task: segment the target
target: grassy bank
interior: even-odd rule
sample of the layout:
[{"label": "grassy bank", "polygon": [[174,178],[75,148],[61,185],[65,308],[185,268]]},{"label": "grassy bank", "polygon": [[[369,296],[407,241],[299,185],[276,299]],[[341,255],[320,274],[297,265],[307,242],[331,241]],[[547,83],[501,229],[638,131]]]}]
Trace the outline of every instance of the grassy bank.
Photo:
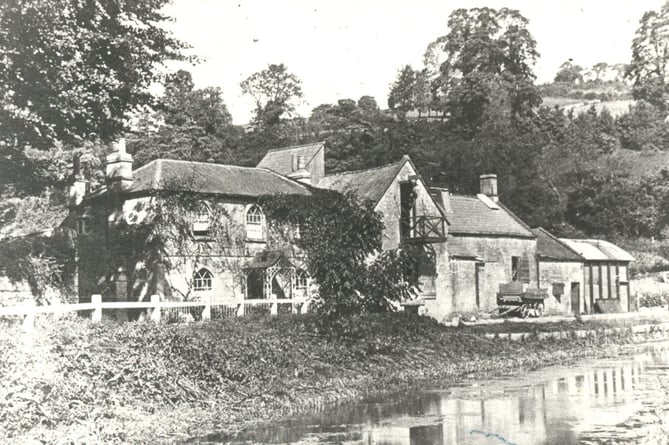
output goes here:
[{"label": "grassy bank", "polygon": [[24,443],[33,438],[50,443],[88,443],[167,442],[221,430],[230,431],[256,421],[264,421],[342,401],[351,401],[382,391],[392,391],[424,381],[432,384],[457,379],[474,372],[511,373],[582,358],[616,354],[613,345],[627,341],[623,338],[598,338],[515,342],[487,339],[470,329],[447,328],[430,319],[404,314],[385,314],[323,321],[314,316],[291,316],[268,318],[240,318],[208,323],[157,325],[149,323],[106,324],[94,325],[75,317],[42,323],[30,337],[15,328],[3,328],[0,340],[0,436],[12,443]]}]

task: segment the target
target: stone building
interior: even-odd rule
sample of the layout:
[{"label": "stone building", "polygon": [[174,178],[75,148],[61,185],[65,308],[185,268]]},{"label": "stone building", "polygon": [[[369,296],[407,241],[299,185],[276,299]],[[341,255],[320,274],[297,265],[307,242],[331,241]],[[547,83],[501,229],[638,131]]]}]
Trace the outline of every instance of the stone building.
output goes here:
[{"label": "stone building", "polygon": [[[522,291],[543,288],[551,290],[547,309],[553,312],[587,312],[612,306],[606,301],[619,299],[621,307],[630,309],[626,265],[631,258],[607,243],[600,242],[598,249],[606,258],[595,256],[591,241],[557,240],[541,229],[534,232],[499,201],[496,174],[480,176],[480,193],[472,196],[452,195],[445,189],[429,188],[408,155],[394,163],[376,168],[325,175],[324,145],[320,143],[271,149],[255,168],[159,159],[135,170],[122,142],[107,159],[105,187],[90,192],[82,180],[72,186],[70,219],[79,231],[79,290],[82,301],[87,301],[93,293],[102,293],[106,300],[142,300],[155,293],[169,300],[205,298],[236,304],[246,299],[284,298],[306,300],[312,283],[304,269],[304,257],[293,241],[300,232],[291,227],[271,228],[258,201],[261,196],[285,194],[310,196],[315,188],[354,193],[360,200],[370,200],[383,219],[383,250],[395,249],[409,243],[420,248],[418,300],[412,302],[423,313],[442,321],[453,314],[475,315],[497,312],[497,295],[501,287],[510,285]],[[171,242],[163,247],[169,261],[151,265],[133,258],[132,229],[165,207],[165,199],[188,195],[192,201],[185,218],[189,229],[185,240]],[[584,296],[572,305],[571,298]]]},{"label": "stone building", "polygon": [[452,195],[445,189],[432,189],[432,193],[445,214],[448,224],[448,237],[447,241],[449,262],[448,282],[446,295],[432,311],[440,314],[457,313],[471,314],[484,312],[489,314],[497,310],[497,294],[502,284],[515,283],[522,289],[537,287],[536,268],[534,260],[536,253],[536,237],[528,227],[499,201],[496,175],[489,174],[480,176],[480,193],[474,196]]},{"label": "stone building", "polygon": [[558,239],[542,228],[532,229],[537,237],[537,266],[540,286],[549,289],[549,299],[547,303],[547,310],[556,313],[571,313],[576,314],[600,312],[624,312],[636,310],[636,305],[630,289],[628,269],[629,263],[635,259],[622,249],[607,241],[597,240]]},{"label": "stone building", "polygon": [[[88,192],[84,181],[77,181],[72,189],[70,219],[75,221],[78,234],[79,293],[81,301],[88,301],[92,293],[102,293],[105,300],[143,300],[155,293],[167,300],[189,300],[207,297],[216,302],[236,303],[244,299],[256,299],[306,297],[309,282],[300,253],[291,242],[292,231],[279,232],[270,228],[258,200],[260,196],[277,194],[310,195],[307,173],[302,172],[302,183],[267,169],[161,159],[153,161],[137,169],[132,170],[132,156],[126,152],[123,142],[107,158],[105,187]],[[168,226],[160,230],[175,232],[162,247],[162,260],[153,265],[137,257],[131,234],[143,222],[160,214],[164,221],[176,221],[177,206],[187,208],[180,220],[187,229],[187,233]],[[169,208],[170,199],[188,201]]]}]

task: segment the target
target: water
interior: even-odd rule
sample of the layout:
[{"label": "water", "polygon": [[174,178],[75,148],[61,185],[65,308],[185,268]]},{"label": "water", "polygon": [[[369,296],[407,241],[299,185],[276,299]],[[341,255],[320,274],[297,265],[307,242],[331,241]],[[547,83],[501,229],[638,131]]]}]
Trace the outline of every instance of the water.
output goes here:
[{"label": "water", "polygon": [[553,445],[627,443],[666,443],[669,417],[669,344],[661,344],[621,359],[593,361],[567,367],[553,367],[510,378],[472,381],[447,389],[407,394],[336,409],[246,431],[234,437],[214,436],[209,438],[210,443],[372,444],[381,445],[461,444],[466,445]]}]

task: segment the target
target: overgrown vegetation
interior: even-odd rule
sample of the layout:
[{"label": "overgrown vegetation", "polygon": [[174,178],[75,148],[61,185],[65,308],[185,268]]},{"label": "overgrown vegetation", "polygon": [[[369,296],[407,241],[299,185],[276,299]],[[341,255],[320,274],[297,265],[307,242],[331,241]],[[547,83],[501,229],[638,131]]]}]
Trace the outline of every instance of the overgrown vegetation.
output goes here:
[{"label": "overgrown vegetation", "polygon": [[314,408],[338,401],[351,401],[367,395],[425,381],[435,384],[453,380],[473,372],[506,374],[587,357],[609,355],[616,351],[613,339],[533,340],[521,343],[487,339],[469,332],[443,326],[428,318],[399,313],[374,314],[326,319],[316,316],[245,317],[208,323],[160,325],[137,323],[93,325],[75,317],[41,322],[33,337],[22,336],[14,327],[5,326],[0,341],[0,436],[18,444],[34,438],[49,443],[56,441],[119,443],[167,442],[215,431],[235,429],[248,422],[273,419],[303,409]]},{"label": "overgrown vegetation", "polygon": [[303,251],[309,273],[318,283],[319,290],[312,307],[322,314],[343,315],[362,311],[375,312],[392,310],[400,301],[413,298],[411,291],[417,280],[414,271],[417,265],[415,253],[407,248],[381,253],[384,226],[380,215],[374,211],[374,202],[362,201],[352,194],[342,194],[333,191],[312,189],[313,196],[267,196],[259,200],[273,225],[288,225],[299,229],[299,236],[294,239],[295,244]]}]

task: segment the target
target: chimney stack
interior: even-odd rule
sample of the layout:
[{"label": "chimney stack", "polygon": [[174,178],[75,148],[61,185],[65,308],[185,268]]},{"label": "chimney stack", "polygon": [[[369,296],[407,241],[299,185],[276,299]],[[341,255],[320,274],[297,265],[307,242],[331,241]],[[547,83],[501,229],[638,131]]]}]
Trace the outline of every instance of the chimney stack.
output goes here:
[{"label": "chimney stack", "polygon": [[450,200],[450,193],[447,188],[435,187],[431,187],[430,190],[432,195],[435,199],[438,204],[440,204],[442,208],[445,213],[453,213]]},{"label": "chimney stack", "polygon": [[498,193],[497,180],[497,174],[484,174],[480,176],[480,193],[485,195],[489,197],[494,203],[499,201]]},{"label": "chimney stack", "polygon": [[[310,171],[306,169],[305,157],[302,155],[298,155],[296,161],[296,169],[290,174],[286,176],[297,181],[304,184],[311,185],[311,176]],[[295,167],[295,161],[294,164]]]},{"label": "chimney stack", "polygon": [[120,138],[117,142],[113,144],[114,148],[113,152],[106,157],[106,178],[107,186],[109,191],[118,192],[130,187],[133,183],[132,168],[133,159],[131,155],[126,152],[126,142],[125,138]]}]

